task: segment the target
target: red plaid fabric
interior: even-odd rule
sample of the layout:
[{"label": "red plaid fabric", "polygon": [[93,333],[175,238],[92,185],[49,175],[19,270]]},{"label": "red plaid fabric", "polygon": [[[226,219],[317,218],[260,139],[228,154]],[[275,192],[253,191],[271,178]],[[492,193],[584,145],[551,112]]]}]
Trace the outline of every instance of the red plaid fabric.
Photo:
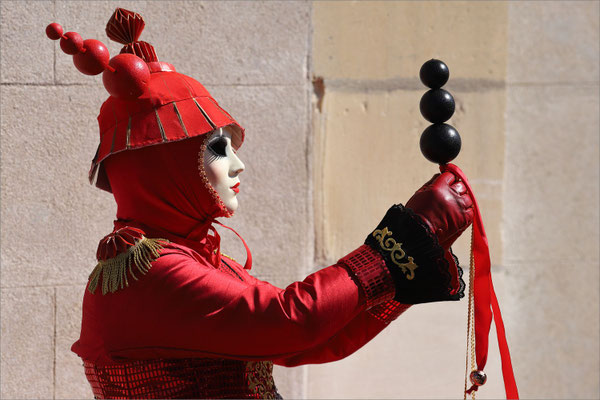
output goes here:
[{"label": "red plaid fabric", "polygon": [[388,324],[395,320],[395,319],[410,307],[412,305],[403,304],[393,300],[391,300],[384,303],[379,304],[370,309],[368,312],[376,318],[385,323]]},{"label": "red plaid fabric", "polygon": [[367,309],[386,301],[390,300],[394,297],[395,291],[394,283],[382,257],[377,252],[367,245],[363,245],[338,261],[349,268],[358,281],[366,297]]},{"label": "red plaid fabric", "polygon": [[85,373],[96,399],[136,399],[183,398],[187,399],[208,398],[264,399],[281,398],[277,392],[272,375],[273,363],[268,361],[246,361],[204,358],[196,359],[138,360],[123,364],[97,366],[89,362],[84,362]]}]

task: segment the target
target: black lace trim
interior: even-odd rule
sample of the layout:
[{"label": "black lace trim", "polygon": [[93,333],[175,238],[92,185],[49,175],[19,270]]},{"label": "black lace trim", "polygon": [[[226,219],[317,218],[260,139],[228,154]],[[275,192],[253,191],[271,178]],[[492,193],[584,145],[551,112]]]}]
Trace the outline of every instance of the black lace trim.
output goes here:
[{"label": "black lace trim", "polygon": [[[455,260],[458,271],[459,281],[459,290],[454,294],[450,294],[453,290],[451,285],[452,277],[450,270],[451,266],[444,256],[444,251],[434,233],[430,231],[422,218],[409,209],[400,204],[391,207],[374,232],[366,238],[365,243],[380,253],[386,262],[396,286],[396,293],[394,300],[406,304],[413,304],[447,300],[458,300],[464,296],[465,283],[462,279],[462,270],[458,263],[458,259],[452,254]],[[393,254],[389,249],[392,242],[383,241],[383,245],[380,237],[376,236],[386,228],[390,233],[394,243],[399,243],[406,254],[406,263],[411,256],[417,266],[411,274],[397,265],[392,258]]]},{"label": "black lace trim", "polygon": [[459,281],[459,289],[457,293],[459,295],[459,299],[463,297],[464,297],[464,293],[466,289],[466,284],[464,280],[462,279],[464,272],[462,268],[459,264],[459,261],[456,255],[453,253],[452,248],[449,248],[449,251],[454,261],[457,268]]}]

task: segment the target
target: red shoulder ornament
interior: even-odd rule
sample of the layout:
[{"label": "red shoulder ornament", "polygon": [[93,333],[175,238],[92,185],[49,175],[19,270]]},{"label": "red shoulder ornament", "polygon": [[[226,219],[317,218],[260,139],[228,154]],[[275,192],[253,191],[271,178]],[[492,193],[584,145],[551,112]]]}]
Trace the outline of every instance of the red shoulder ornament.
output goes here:
[{"label": "red shoulder ornament", "polygon": [[128,273],[133,279],[138,280],[135,274],[134,268],[142,275],[146,274],[151,267],[151,263],[161,256],[159,252],[168,241],[164,239],[154,239],[146,238],[142,230],[131,227],[124,227],[113,232],[102,239],[99,244],[97,252],[98,263],[90,275],[89,279],[88,290],[93,294],[102,278],[102,294],[113,293],[119,289],[129,286]]}]

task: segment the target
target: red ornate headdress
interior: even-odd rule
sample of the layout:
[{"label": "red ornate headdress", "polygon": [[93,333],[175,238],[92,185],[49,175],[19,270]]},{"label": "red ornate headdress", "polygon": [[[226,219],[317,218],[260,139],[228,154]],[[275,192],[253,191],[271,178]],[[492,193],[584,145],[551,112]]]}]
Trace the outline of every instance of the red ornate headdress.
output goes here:
[{"label": "red ornate headdress", "polygon": [[106,27],[106,32],[109,38],[125,45],[118,56],[110,58],[108,50],[102,42],[94,39],[83,40],[77,32],[64,32],[60,24],[52,23],[46,29],[46,35],[53,40],[60,40],[60,47],[64,52],[73,56],[73,61],[78,70],[87,75],[103,74],[103,84],[111,96],[102,105],[98,119],[100,134],[100,142],[89,173],[90,182],[96,181],[96,186],[110,192],[111,188],[101,162],[111,155],[122,151],[199,136],[229,125],[233,131],[232,145],[236,149],[240,147],[244,138],[244,129],[223,109],[200,83],[190,77],[176,72],[171,64],[159,61],[151,44],[138,40],[145,24],[140,14],[117,7]]},{"label": "red ornate headdress", "polygon": [[[63,28],[55,22],[47,26],[46,33],[51,40],[60,40],[60,47],[64,52],[73,56],[73,61],[78,70],[87,75],[102,74],[103,83],[110,96],[102,105],[98,116],[100,142],[89,173],[90,182],[102,189],[113,193],[118,206],[115,230],[101,241],[98,248],[98,265],[91,274],[88,288],[92,293],[102,281],[102,293],[113,292],[128,285],[128,276],[137,280],[132,268],[134,264],[141,275],[146,273],[165,240],[156,237],[170,237],[170,241],[183,240],[216,265],[220,263],[220,237],[212,225],[217,217],[231,216],[198,164],[198,148],[202,154],[206,146],[187,146],[182,140],[201,136],[227,126],[232,133],[232,147],[237,150],[244,140],[244,130],[215,100],[199,82],[175,71],[174,65],[159,61],[152,44],[138,40],[145,25],[142,17],[134,12],[117,7],[105,28],[109,38],[124,45],[119,54],[111,59],[107,47],[100,41],[93,39],[83,40],[77,32],[63,32]],[[251,268],[251,253],[242,238],[247,254],[246,268]],[[123,154],[124,151],[144,148],[144,150]],[[168,146],[152,146],[166,143],[173,143]],[[169,179],[155,179],[158,175]]]}]

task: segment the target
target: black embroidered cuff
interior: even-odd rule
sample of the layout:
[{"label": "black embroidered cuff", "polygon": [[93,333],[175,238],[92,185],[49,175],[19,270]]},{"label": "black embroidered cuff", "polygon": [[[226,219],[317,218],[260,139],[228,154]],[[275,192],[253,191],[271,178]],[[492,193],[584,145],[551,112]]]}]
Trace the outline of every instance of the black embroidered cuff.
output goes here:
[{"label": "black embroidered cuff", "polygon": [[461,277],[463,272],[456,261],[458,284],[453,285],[450,269],[455,267],[446,259],[444,252],[436,237],[419,217],[410,210],[401,205],[393,205],[378,226],[366,239],[365,243],[382,255],[395,283],[396,293],[394,300],[404,304],[413,304],[447,300],[458,300],[464,296],[464,283]]},{"label": "black embroidered cuff", "polygon": [[367,309],[381,303],[392,299],[395,293],[394,282],[385,262],[379,254],[370,247],[366,245],[365,244],[341,259],[337,262],[348,268],[357,280],[365,296]]}]

